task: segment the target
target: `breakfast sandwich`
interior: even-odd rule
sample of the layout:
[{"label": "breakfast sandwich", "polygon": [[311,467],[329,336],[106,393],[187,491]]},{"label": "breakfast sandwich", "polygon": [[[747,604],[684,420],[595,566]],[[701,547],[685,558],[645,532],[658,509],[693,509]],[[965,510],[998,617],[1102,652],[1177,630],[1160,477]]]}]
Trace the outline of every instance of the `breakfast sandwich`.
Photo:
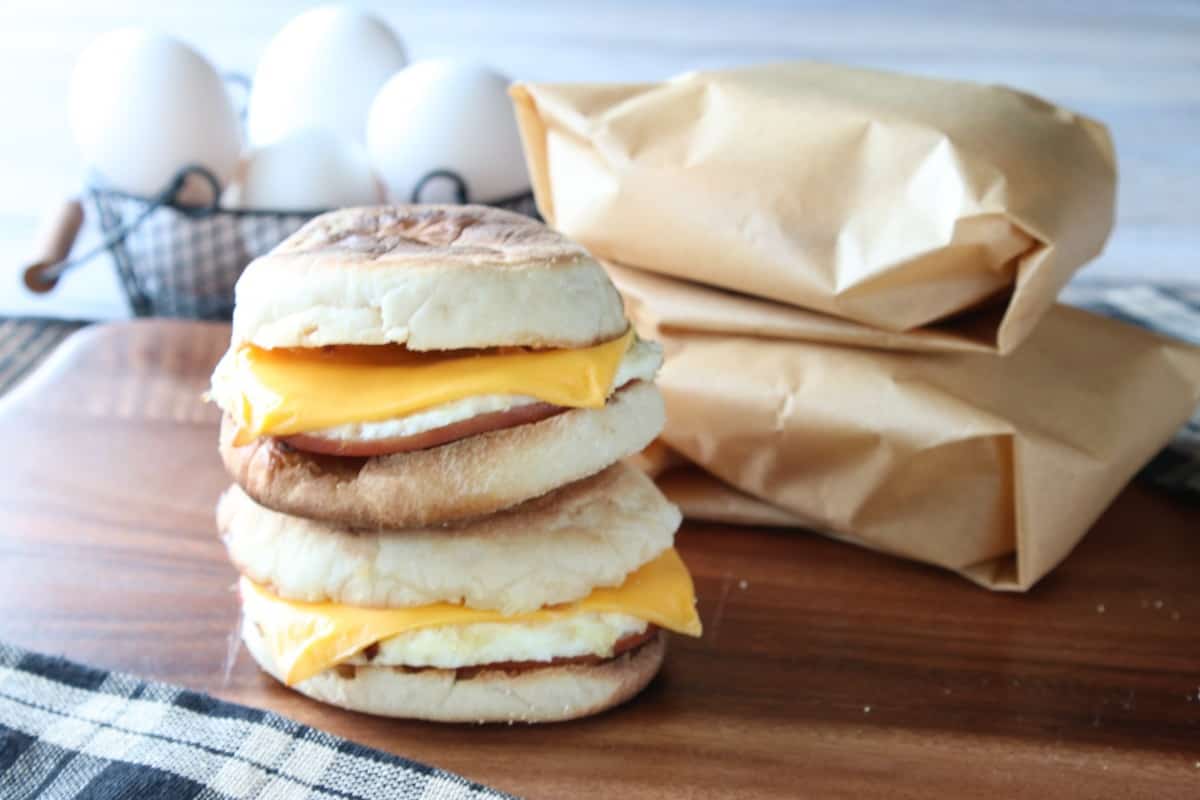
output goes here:
[{"label": "breakfast sandwich", "polygon": [[232,345],[214,373],[210,396],[225,411],[220,446],[227,469],[249,496],[273,510],[355,526],[400,528],[475,517],[504,509],[595,473],[648,445],[664,424],[663,403],[652,380],[662,361],[659,347],[636,338],[606,272],[585,250],[529,217],[479,206],[400,206],[342,210],[318,217],[248,268],[237,285]]},{"label": "breakfast sandwich", "polygon": [[667,630],[695,636],[700,632],[691,577],[672,545],[680,514],[641,471],[622,463],[518,507],[476,520],[433,528],[366,532],[284,515],[258,505],[234,485],[219,503],[218,524],[240,578],[244,642],[262,669],[308,696],[345,708],[381,715],[464,722],[563,720],[598,712],[631,698],[653,678],[662,662]]},{"label": "breakfast sandwich", "polygon": [[672,544],[681,516],[644,474],[621,460],[651,443],[664,423],[663,403],[653,381],[662,359],[657,345],[636,338],[604,270],[582,249],[528,217],[475,206],[404,206],[344,210],[317,218],[247,269],[238,285],[231,346],[214,373],[210,397],[224,410],[219,450],[235,482],[218,502],[218,526],[239,577],[243,642],[263,670],[309,697],[361,712],[444,721],[556,721],[595,713],[630,699],[654,677],[664,659],[666,631],[700,635],[692,578]]}]

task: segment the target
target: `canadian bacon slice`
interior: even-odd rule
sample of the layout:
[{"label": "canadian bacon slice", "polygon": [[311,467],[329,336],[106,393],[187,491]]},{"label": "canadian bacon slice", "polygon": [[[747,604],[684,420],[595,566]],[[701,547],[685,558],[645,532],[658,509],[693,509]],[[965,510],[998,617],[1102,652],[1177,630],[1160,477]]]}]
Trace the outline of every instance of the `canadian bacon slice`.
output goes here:
[{"label": "canadian bacon slice", "polygon": [[502,411],[485,413],[448,425],[411,435],[385,438],[360,440],[323,437],[317,434],[298,434],[282,438],[281,441],[297,450],[320,454],[353,457],[370,457],[395,454],[432,448],[475,435],[537,422],[564,412],[568,408],[539,402],[515,407]]}]

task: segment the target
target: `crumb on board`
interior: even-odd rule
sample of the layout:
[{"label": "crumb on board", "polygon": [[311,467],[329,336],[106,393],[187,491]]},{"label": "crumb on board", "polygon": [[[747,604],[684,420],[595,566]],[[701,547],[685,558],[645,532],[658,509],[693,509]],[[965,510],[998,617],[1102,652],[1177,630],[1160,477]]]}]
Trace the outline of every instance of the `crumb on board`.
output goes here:
[{"label": "crumb on board", "polygon": [[746,579],[741,579],[738,584],[738,588],[741,590],[745,590],[749,587],[749,583]]},{"label": "crumb on board", "polygon": [[863,712],[866,713],[870,713],[871,709],[871,705],[865,705],[863,708]]},{"label": "crumb on board", "polygon": [[1097,614],[1104,614],[1106,610],[1105,604],[1101,603],[1102,604],[1097,604],[1096,609]]}]

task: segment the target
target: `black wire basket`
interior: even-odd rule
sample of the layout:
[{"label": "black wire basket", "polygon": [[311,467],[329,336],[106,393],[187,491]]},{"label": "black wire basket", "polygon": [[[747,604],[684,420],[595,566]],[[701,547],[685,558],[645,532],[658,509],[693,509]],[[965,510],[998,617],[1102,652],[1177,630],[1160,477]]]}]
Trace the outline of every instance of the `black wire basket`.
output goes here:
[{"label": "black wire basket", "polygon": [[[87,202],[103,234],[103,244],[82,256],[52,264],[42,264],[37,274],[27,273],[27,284],[50,288],[64,272],[107,249],[134,315],[220,320],[232,317],[235,283],[247,265],[285,239],[313,217],[327,210],[291,211],[222,208],[219,204],[219,184],[214,175],[203,167],[191,166],[182,169],[162,192],[152,197],[133,195],[93,183],[86,191]],[[461,177],[447,169],[430,171],[414,189],[412,203],[430,194],[445,196],[447,187],[457,203],[471,202],[468,187]],[[207,182],[211,203],[205,206],[185,205],[179,201],[186,187],[198,181]],[[537,217],[532,194],[523,194],[488,204]]]}]

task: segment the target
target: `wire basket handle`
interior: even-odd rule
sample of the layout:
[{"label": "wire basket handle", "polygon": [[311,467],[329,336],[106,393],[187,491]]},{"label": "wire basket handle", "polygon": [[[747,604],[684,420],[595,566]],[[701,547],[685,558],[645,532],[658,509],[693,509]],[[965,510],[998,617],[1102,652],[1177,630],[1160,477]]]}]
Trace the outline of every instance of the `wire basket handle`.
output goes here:
[{"label": "wire basket handle", "polygon": [[68,198],[53,213],[44,219],[38,238],[35,261],[23,269],[23,280],[29,290],[36,293],[45,293],[52,290],[58,279],[47,274],[53,266],[64,261],[69,254],[84,220],[84,212],[81,202],[76,198]]},{"label": "wire basket handle", "polygon": [[486,201],[472,200],[467,182],[460,174],[452,170],[444,168],[439,168],[426,173],[415,185],[410,197],[410,203],[420,203],[424,202],[422,195],[427,186],[435,180],[448,180],[453,184],[454,202],[460,204],[467,204],[473,202],[485,202],[489,205],[506,207],[532,200],[529,189],[510,196],[490,199]]},{"label": "wire basket handle", "polygon": [[[67,271],[90,260],[100,253],[121,243],[155,211],[164,206],[170,206],[189,217],[204,218],[218,209],[220,190],[219,182],[210,170],[200,165],[190,165],[179,170],[166,188],[150,199],[145,209],[129,222],[120,226],[95,247],[75,258],[67,258],[84,220],[83,208],[78,199],[72,198],[57,211],[41,237],[36,260],[23,269],[24,284],[32,292],[41,294],[50,292]],[[208,184],[210,198],[208,204],[196,206],[184,206],[178,202],[191,177],[196,176]]]},{"label": "wire basket handle", "polygon": [[455,201],[459,204],[465,204],[469,202],[469,191],[465,180],[456,172],[446,169],[436,169],[424,175],[414,187],[411,196],[411,203],[422,203],[421,196],[426,186],[437,179],[445,179],[451,181],[454,185]]}]

